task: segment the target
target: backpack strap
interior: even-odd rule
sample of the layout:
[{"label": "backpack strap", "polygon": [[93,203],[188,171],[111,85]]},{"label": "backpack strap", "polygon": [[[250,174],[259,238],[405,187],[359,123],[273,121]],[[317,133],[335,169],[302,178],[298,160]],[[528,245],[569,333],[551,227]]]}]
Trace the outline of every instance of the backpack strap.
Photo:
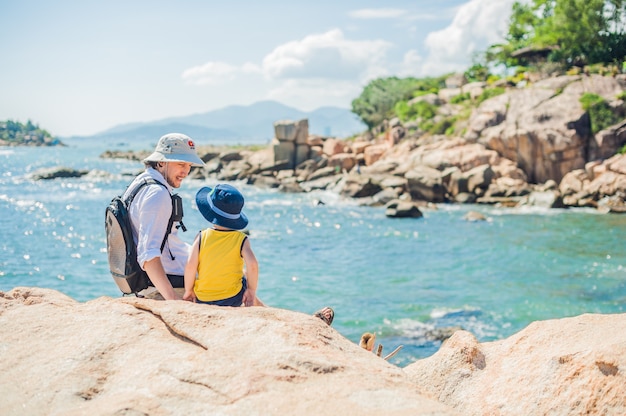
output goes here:
[{"label": "backpack strap", "polygon": [[[132,202],[139,191],[143,186],[157,184],[162,186],[167,189],[167,186],[161,182],[156,180],[152,178],[147,178],[135,186],[135,187],[131,192],[125,202],[129,209]],[[162,242],[160,250],[163,252],[168,236],[171,232],[171,229],[173,225],[173,212],[169,220],[165,235]]]}]

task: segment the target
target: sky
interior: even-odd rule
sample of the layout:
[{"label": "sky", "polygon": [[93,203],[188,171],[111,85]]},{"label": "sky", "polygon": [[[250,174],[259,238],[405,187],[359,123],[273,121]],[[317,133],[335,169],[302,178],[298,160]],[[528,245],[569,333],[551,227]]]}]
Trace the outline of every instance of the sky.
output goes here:
[{"label": "sky", "polygon": [[349,108],[370,81],[382,77],[416,77],[437,76],[468,69],[475,54],[502,40],[507,30],[513,0],[359,0],[276,1],[148,0],[0,0],[0,120],[31,121],[55,136],[92,135],[121,124],[152,121],[207,112],[233,105],[248,105],[265,100],[274,100],[304,111],[311,111],[324,106]]}]

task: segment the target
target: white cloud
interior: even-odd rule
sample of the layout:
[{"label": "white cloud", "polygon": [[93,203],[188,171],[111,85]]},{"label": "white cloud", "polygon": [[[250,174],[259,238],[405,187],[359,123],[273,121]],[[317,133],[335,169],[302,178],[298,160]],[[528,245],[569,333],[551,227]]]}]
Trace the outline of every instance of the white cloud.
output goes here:
[{"label": "white cloud", "polygon": [[184,71],[181,76],[184,81],[188,84],[199,85],[215,85],[219,83],[236,79],[237,75],[241,73],[260,73],[261,71],[257,64],[247,63],[239,67],[223,62],[208,62],[203,65],[192,67]]},{"label": "white cloud", "polygon": [[483,51],[490,45],[498,42],[503,39],[508,27],[512,4],[514,0],[472,0],[458,8],[457,12],[451,24],[443,30],[432,32],[426,37],[425,44],[429,52],[420,71],[420,76],[435,75],[440,75],[451,72],[467,69],[471,63],[472,55],[476,52]]},{"label": "white cloud", "polygon": [[235,81],[239,84],[252,81],[251,75],[264,75],[258,80],[263,84],[264,96],[258,99],[274,99],[304,109],[314,109],[322,104],[327,105],[348,106],[352,99],[360,94],[364,85],[374,78],[390,75],[387,54],[392,44],[382,40],[371,40],[359,41],[347,39],[341,30],[335,29],[319,34],[313,34],[298,40],[288,42],[278,46],[264,57],[261,65],[250,63],[238,66],[223,62],[210,62],[187,69],[180,75],[187,84],[202,86],[223,86],[227,83]]},{"label": "white cloud", "polygon": [[298,41],[292,41],[277,47],[264,58],[262,68],[267,78],[274,79],[308,78],[313,79],[320,78],[362,80],[378,76],[387,72],[385,60],[386,53],[391,46],[388,42],[380,40],[366,41],[357,41],[346,39],[340,29],[334,29],[322,34],[310,35]]},{"label": "white cloud", "polygon": [[420,71],[423,59],[416,50],[409,50],[404,54],[402,63],[399,70],[398,75],[402,77],[417,77]]},{"label": "white cloud", "polygon": [[263,74],[267,81],[282,81],[294,79],[338,79],[362,82],[388,74],[386,55],[392,45],[388,42],[380,40],[364,41],[356,41],[345,38],[341,30],[334,29],[324,33],[309,35],[300,40],[292,41],[278,46],[265,56],[261,65],[250,63],[238,66],[223,62],[210,62],[187,69],[182,73],[182,78],[186,83],[196,85],[213,85],[228,81],[233,81],[242,75]]},{"label": "white cloud", "polygon": [[348,107],[353,99],[359,95],[362,91],[363,86],[357,83],[346,80],[308,79],[291,79],[283,82],[277,87],[271,90],[266,98],[280,101],[284,103],[306,111],[313,110],[320,107],[320,103],[329,106]]},{"label": "white cloud", "polygon": [[298,40],[288,42],[278,46],[264,57],[261,65],[250,63],[238,66],[223,62],[210,62],[184,70],[181,76],[185,83],[200,86],[224,87],[227,83],[243,84],[253,82],[251,75],[262,75],[256,85],[263,95],[260,99],[274,99],[304,109],[313,109],[323,105],[349,106],[352,99],[360,94],[364,85],[372,79],[390,75],[387,53],[393,45],[387,41],[377,40],[355,41],[346,38],[341,30],[334,29],[320,34],[313,34]]},{"label": "white cloud", "polygon": [[351,11],[348,14],[350,17],[358,19],[381,19],[396,18],[404,16],[406,14],[406,10],[400,9],[383,8],[381,9],[362,9]]}]

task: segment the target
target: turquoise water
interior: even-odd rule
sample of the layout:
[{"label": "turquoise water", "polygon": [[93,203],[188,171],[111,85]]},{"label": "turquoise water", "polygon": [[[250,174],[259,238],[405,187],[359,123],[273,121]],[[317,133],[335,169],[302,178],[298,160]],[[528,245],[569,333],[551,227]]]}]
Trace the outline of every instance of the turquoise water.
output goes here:
[{"label": "turquoise water", "polygon": [[[246,196],[245,211],[249,217],[252,246],[260,263],[259,296],[267,305],[310,313],[327,304],[337,311],[333,327],[350,340],[358,342],[363,332],[375,332],[386,354],[401,344],[405,347],[390,362],[403,366],[434,353],[441,344],[426,337],[431,328],[461,326],[483,341],[499,339],[519,331],[533,321],[590,313],[622,313],[626,306],[626,215],[600,215],[591,210],[569,210],[503,209],[485,206],[440,205],[437,210],[425,210],[422,219],[386,219],[383,208],[362,207],[331,193],[286,194],[235,183]],[[142,163],[98,158],[102,151],[114,147],[106,144],[71,142],[68,148],[0,148],[2,171],[0,178],[0,290],[7,291],[17,286],[36,286],[56,289],[82,302],[102,296],[121,296],[108,271],[103,228],[105,207],[113,195],[121,191],[142,167]],[[185,240],[191,242],[195,232],[206,225],[191,200],[203,181],[187,180],[179,191],[185,202]],[[67,166],[78,169],[95,169],[102,173],[76,179],[34,182],[25,175],[41,167]],[[477,210],[489,217],[487,222],[467,222],[461,218],[469,210]],[[149,143],[134,146],[149,149]]]}]

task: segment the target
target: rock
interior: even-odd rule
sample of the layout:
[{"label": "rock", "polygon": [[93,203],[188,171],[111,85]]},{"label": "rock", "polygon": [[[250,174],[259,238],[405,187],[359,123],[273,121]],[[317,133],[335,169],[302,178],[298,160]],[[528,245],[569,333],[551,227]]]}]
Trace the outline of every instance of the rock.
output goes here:
[{"label": "rock", "polygon": [[376,206],[380,206],[385,205],[391,201],[399,198],[400,194],[394,189],[398,188],[385,188],[372,196],[372,203],[369,205]]},{"label": "rock", "polygon": [[434,106],[438,106],[442,104],[442,103],[437,94],[431,93],[427,94],[421,95],[420,96],[413,98],[412,99],[408,101],[408,106],[412,106],[422,101],[426,102]]},{"label": "rock", "polygon": [[302,119],[297,121],[287,120],[281,120],[274,123],[275,138],[280,141],[285,141],[294,142],[298,144],[302,144],[306,143],[309,135],[308,132],[308,119]]},{"label": "rock", "polygon": [[131,151],[111,150],[107,150],[100,155],[101,158],[126,159],[131,160],[140,161],[149,156],[152,153],[149,151]]},{"label": "rock", "polygon": [[626,123],[619,123],[618,125],[612,126],[597,133],[590,142],[588,159],[592,160],[600,160],[612,157],[626,142]]},{"label": "rock", "polygon": [[81,177],[88,174],[90,172],[87,170],[78,170],[66,167],[54,167],[50,168],[45,168],[39,169],[33,172],[28,177],[33,180],[47,180],[61,178],[76,178]]},{"label": "rock", "polygon": [[427,340],[436,341],[445,341],[457,332],[463,330],[463,328],[459,326],[455,326],[451,327],[438,327],[430,329],[425,332],[424,336]]},{"label": "rock", "polygon": [[564,206],[562,197],[558,191],[533,191],[522,199],[519,204],[519,206],[532,206],[544,208],[563,208]]},{"label": "rock", "polygon": [[479,221],[486,221],[487,219],[482,213],[475,211],[468,211],[463,217],[464,220],[472,222]]},{"label": "rock", "polygon": [[[392,185],[396,194],[415,201],[471,203],[475,202],[513,206],[519,203],[549,207],[601,207],[602,212],[619,212],[623,210],[619,195],[626,192],[626,155],[616,154],[626,143],[626,121],[622,121],[596,134],[591,134],[590,117],[579,102],[585,92],[597,94],[607,101],[615,116],[623,117],[626,107],[620,98],[626,77],[574,75],[553,77],[530,83],[523,88],[505,85],[504,93],[485,101],[473,110],[469,119],[456,126],[456,131],[466,131],[463,137],[417,133],[396,117],[383,122],[353,140],[308,136],[308,120],[292,121],[277,121],[274,125],[276,136],[266,149],[258,151],[245,150],[237,151],[211,148],[199,150],[207,164],[204,168],[191,170],[190,177],[198,179],[213,178],[220,180],[255,180],[256,175],[275,176],[278,183],[258,182],[288,191],[330,189],[370,205],[377,205],[390,198],[390,193],[377,200],[372,195],[389,186],[380,178],[392,176],[403,182],[402,188]],[[464,106],[443,103],[434,93],[412,99],[409,105],[425,100],[437,106],[436,119],[459,116]],[[455,86],[439,91],[443,95],[487,88],[484,83],[465,84],[458,79],[450,78]],[[357,184],[341,180],[352,173],[371,177],[374,186],[360,191]],[[280,171],[296,169],[295,175],[281,176]],[[118,157],[113,152],[104,157]]]},{"label": "rock", "polygon": [[408,181],[408,185],[411,196],[415,199],[419,199],[431,202],[443,202],[445,199],[446,190],[442,181],[441,172],[435,169],[423,165],[414,168],[406,173],[405,177]]},{"label": "rock", "polygon": [[345,177],[339,192],[342,196],[347,196],[351,198],[360,198],[373,196],[382,190],[381,186],[369,177],[356,174],[350,174]]},{"label": "rock", "polygon": [[[558,182],[569,172],[575,169],[581,169],[588,160],[587,143],[593,140],[590,128],[589,116],[582,107],[579,100],[584,92],[597,94],[610,101],[623,91],[619,82],[611,77],[593,76],[563,76],[544,80],[528,88],[508,91],[504,94],[485,101],[470,117],[466,138],[477,140],[488,148],[496,151],[503,157],[513,161],[524,170],[530,181],[539,183],[552,179]],[[597,137],[590,150],[591,155],[605,155],[614,151],[620,140],[624,140],[624,135],[618,127]]]},{"label": "rock", "polygon": [[381,159],[388,148],[388,146],[384,144],[379,144],[377,145],[373,145],[368,147],[364,149],[364,160],[367,167],[373,164],[377,161]]},{"label": "rock", "polygon": [[393,218],[419,218],[423,217],[423,213],[421,212],[417,203],[410,201],[405,201],[397,199],[387,203],[386,207],[385,216]]},{"label": "rock", "polygon": [[3,415],[183,415],[210,414],[231,415],[254,414],[280,415],[284,414],[439,415],[458,415],[451,408],[421,394],[403,371],[359,347],[317,318],[303,313],[273,308],[225,308],[179,301],[160,301],[130,297],[113,299],[104,297],[84,303],[77,302],[53,290],[34,288],[16,288],[8,292],[0,292],[0,402]]},{"label": "rock", "polygon": [[354,166],[355,168],[356,162],[355,155],[350,153],[338,153],[330,156],[328,162],[328,166],[333,168],[337,167],[340,172],[346,171],[346,172],[350,171]]},{"label": "rock", "polygon": [[454,200],[455,202],[463,204],[468,203],[472,203],[476,202],[477,198],[478,197],[474,194],[469,193],[465,192],[462,192],[455,195],[454,196]]},{"label": "rock", "polygon": [[442,345],[439,351],[432,356],[409,365],[404,369],[420,390],[428,393],[466,415],[587,415],[626,415],[626,314],[603,315],[597,314],[585,314],[577,317],[535,322],[520,332],[506,339],[492,342],[480,343],[467,331],[458,331]]},{"label": "rock", "polygon": [[332,156],[340,153],[344,153],[345,144],[339,139],[330,138],[325,141],[323,147],[323,153],[328,156]]}]

